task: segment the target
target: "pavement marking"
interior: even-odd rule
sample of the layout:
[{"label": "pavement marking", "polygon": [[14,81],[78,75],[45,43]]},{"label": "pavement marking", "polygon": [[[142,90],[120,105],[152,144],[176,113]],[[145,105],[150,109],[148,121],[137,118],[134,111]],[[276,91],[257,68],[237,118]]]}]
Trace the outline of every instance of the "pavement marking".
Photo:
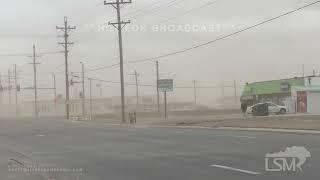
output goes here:
[{"label": "pavement marking", "polygon": [[46,135],[42,134],[37,134],[34,136],[40,137],[44,137]]},{"label": "pavement marking", "polygon": [[262,174],[259,172],[251,171],[247,170],[239,169],[231,167],[219,165],[211,165],[211,167],[216,167],[218,168],[230,170],[244,173],[248,174],[257,175]]},{"label": "pavement marking", "polygon": [[233,136],[231,137],[238,138],[243,138],[252,139],[256,139],[256,137],[248,136]]}]

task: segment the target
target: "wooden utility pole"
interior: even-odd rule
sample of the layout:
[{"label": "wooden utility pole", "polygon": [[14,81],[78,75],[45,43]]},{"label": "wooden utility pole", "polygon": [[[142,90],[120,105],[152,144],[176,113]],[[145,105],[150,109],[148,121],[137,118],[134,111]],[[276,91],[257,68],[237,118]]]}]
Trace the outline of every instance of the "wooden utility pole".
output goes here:
[{"label": "wooden utility pole", "polygon": [[160,111],[160,102],[159,87],[158,83],[159,79],[159,63],[160,62],[156,61],[156,82],[157,80],[156,84],[157,96],[157,109],[159,113]]},{"label": "wooden utility pole", "polygon": [[54,73],[52,73],[53,79],[53,89],[54,97],[54,101],[55,113],[57,109],[57,99],[56,84],[56,77]]},{"label": "wooden utility pole", "polygon": [[136,93],[136,110],[138,108],[139,102],[139,90],[138,77],[139,75],[136,70],[135,70],[134,74],[130,74],[132,75],[136,76],[135,77]]},{"label": "wooden utility pole", "polygon": [[12,104],[11,99],[11,87],[12,89],[11,84],[11,72],[9,68],[8,70],[8,92],[9,96],[8,94],[9,101],[9,105],[11,105]]},{"label": "wooden utility pole", "polygon": [[15,91],[15,105],[16,117],[18,114],[18,96],[17,93],[18,95],[18,91],[17,76],[17,67],[15,63],[14,68],[14,77]]},{"label": "wooden utility pole", "polygon": [[234,81],[234,92],[235,104],[239,103],[238,102],[237,93],[237,84],[235,79]]},{"label": "wooden utility pole", "polygon": [[37,58],[36,54],[35,45],[33,45],[33,63],[30,63],[33,65],[34,77],[34,114],[37,119],[39,115],[38,112],[38,101],[37,86],[37,71],[36,66],[38,63],[36,61],[36,56]]},{"label": "wooden utility pole", "polygon": [[3,103],[3,89],[2,80],[2,76],[0,72],[0,105],[4,104]]},{"label": "wooden utility pole", "polygon": [[194,79],[193,83],[194,89],[194,105],[198,104],[197,103],[197,93],[196,82]]},{"label": "wooden utility pole", "polygon": [[102,84],[103,84],[101,80],[99,85],[100,91],[100,98],[103,98],[103,89]]},{"label": "wooden utility pole", "polygon": [[69,84],[68,66],[68,62],[69,46],[75,43],[71,42],[69,42],[69,33],[72,29],[73,30],[77,28],[75,26],[71,27],[68,25],[68,21],[67,17],[64,17],[64,27],[60,27],[56,26],[56,30],[57,29],[61,30],[64,34],[64,42],[57,43],[64,47],[65,61],[65,75],[66,93],[66,99],[65,103],[66,107],[66,119],[69,119],[70,115],[70,106]]},{"label": "wooden utility pole", "polygon": [[136,104],[138,108],[139,102],[139,90],[138,79],[138,75],[139,75],[135,69],[135,75],[136,89]]},{"label": "wooden utility pole", "polygon": [[82,98],[81,96],[82,100],[82,113],[83,119],[84,119],[86,115],[85,104],[85,76],[84,72],[85,74],[84,68],[84,64],[85,63],[81,62],[82,68]]},{"label": "wooden utility pole", "polygon": [[125,117],[125,101],[124,82],[124,78],[123,59],[122,34],[122,30],[125,25],[130,23],[130,21],[122,21],[121,18],[121,5],[131,3],[131,0],[126,0],[128,1],[122,0],[117,0],[114,2],[110,2],[104,1],[104,5],[110,5],[114,7],[116,9],[117,13],[117,22],[109,22],[109,25],[111,25],[115,27],[118,31],[119,48],[120,62],[120,72],[121,90],[121,105],[122,117],[122,121],[124,124],[126,120]]},{"label": "wooden utility pole", "polygon": [[89,102],[90,106],[90,120],[94,119],[93,118],[92,105],[92,79],[89,79],[89,86],[90,84],[89,92],[90,90],[89,94],[90,98]]},{"label": "wooden utility pole", "polygon": [[167,119],[167,91],[164,91],[164,107],[165,115],[165,119]]}]

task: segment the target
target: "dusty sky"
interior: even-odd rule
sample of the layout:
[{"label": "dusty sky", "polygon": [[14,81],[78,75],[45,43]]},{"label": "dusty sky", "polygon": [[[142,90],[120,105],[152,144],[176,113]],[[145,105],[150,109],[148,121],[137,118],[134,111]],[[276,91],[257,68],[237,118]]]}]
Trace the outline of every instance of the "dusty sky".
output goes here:
[{"label": "dusty sky", "polygon": [[[177,86],[192,86],[192,80],[197,80],[199,86],[219,86],[222,82],[229,87],[235,79],[241,85],[248,82],[300,76],[302,72],[302,64],[305,64],[306,74],[311,74],[313,68],[320,74],[319,60],[320,22],[320,4],[318,4],[259,27],[199,49],[182,54],[160,59],[160,74],[162,78],[174,78]],[[227,0],[136,0],[131,4],[122,7],[123,20],[131,20],[131,24],[124,30],[124,51],[125,61],[137,60],[159,55],[185,48],[208,41],[304,5],[312,0],[245,0],[239,1]],[[76,44],[71,47],[70,62],[70,71],[76,72],[81,71],[79,61],[85,62],[88,69],[114,64],[118,62],[118,55],[117,32],[111,27],[107,27],[106,22],[115,20],[115,11],[112,7],[103,5],[102,1],[94,0],[54,0],[13,0],[7,1],[1,0],[0,23],[0,54],[28,53],[32,51],[32,44],[36,42],[37,52],[58,51],[63,49],[57,44],[62,38],[56,37],[62,33],[54,29],[56,25],[63,26],[63,16],[69,16],[70,25],[78,26],[76,30],[72,32],[70,39]],[[63,54],[41,56],[38,60],[42,64],[38,66],[40,87],[51,87],[51,77],[50,72],[55,72],[57,76],[59,93],[64,93],[63,80]],[[8,68],[13,68],[13,64],[18,64],[22,87],[32,86],[32,67],[29,63],[32,59],[23,56],[17,57],[0,56],[1,70],[2,75],[7,73]],[[134,77],[130,75],[136,69],[140,74],[140,83],[145,84],[155,83],[155,65],[154,61],[142,63],[125,65],[125,76],[126,82],[134,82]],[[154,28],[159,24],[181,26],[189,25],[214,28],[209,31],[179,32],[156,32]],[[107,69],[88,73],[87,76],[108,80],[119,81],[119,67]],[[201,101],[206,104],[210,104],[217,97],[221,95],[221,88],[216,89],[202,89],[198,91]],[[193,93],[191,89],[178,89],[170,95],[175,99],[184,98],[191,101]],[[119,96],[119,84],[103,84],[105,96]],[[154,88],[141,88],[141,95],[154,95]],[[135,95],[134,87],[126,87],[126,95]],[[40,95],[44,98],[52,95],[51,91],[41,91]],[[232,88],[226,88],[226,95],[232,95]],[[25,97],[32,97],[32,93],[24,92]],[[98,96],[98,89],[94,87],[95,95]],[[138,26],[147,28],[137,30]],[[78,89],[72,88],[72,93]]]}]

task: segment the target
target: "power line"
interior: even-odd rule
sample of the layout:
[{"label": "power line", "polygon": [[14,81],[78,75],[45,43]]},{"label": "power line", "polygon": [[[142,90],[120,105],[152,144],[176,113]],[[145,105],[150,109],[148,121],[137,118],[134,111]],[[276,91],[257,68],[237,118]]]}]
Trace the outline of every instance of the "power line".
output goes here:
[{"label": "power line", "polygon": [[[114,84],[118,84],[122,83],[118,81],[107,80],[85,76],[85,79],[90,79],[106,83]],[[197,86],[197,89],[217,89],[221,88],[221,86]],[[177,89],[192,89],[195,87],[193,86],[182,86],[177,85],[173,87]],[[144,84],[138,83],[138,86],[141,87],[151,87],[155,88],[158,86],[151,84]],[[125,82],[124,84],[127,86],[137,86],[137,83],[131,83]],[[81,78],[81,76],[73,75],[74,74],[69,74],[69,76],[71,76],[75,78]],[[235,86],[231,85],[226,85],[223,87],[232,88]],[[191,80],[190,82],[192,82]],[[199,82],[201,82],[200,80]]]},{"label": "power line", "polygon": [[192,47],[176,51],[158,56],[143,59],[127,62],[128,63],[138,63],[148,61],[158,60],[163,58],[175,55],[180,54],[202,47],[209,45],[216,42],[230,37],[241,33],[254,28],[270,22],[276,20],[280,18],[296,12],[311,6],[316,4],[320,2],[320,1],[315,1],[313,2],[308,4],[293,10],[287,12],[272,18],[265,20],[261,22],[248,27],[242,29],[232,33],[222,36],[213,40],[200,44],[193,46]]},{"label": "power line", "polygon": [[86,70],[85,72],[90,72],[97,71],[110,68],[115,67],[120,65],[120,63],[116,63],[116,64],[109,65],[95,68]]},{"label": "power line", "polygon": [[[150,13],[148,14],[153,14],[157,12],[160,9],[164,7],[167,8],[171,7],[176,4],[181,2],[183,0],[170,0],[172,1],[163,4],[157,7],[153,8],[149,10]],[[134,19],[142,15],[147,13],[140,12],[142,13],[140,13],[136,14],[128,18],[130,19]]]},{"label": "power line", "polygon": [[159,0],[157,1],[152,3],[148,5],[143,7],[127,13],[123,15],[125,16],[123,17],[129,17],[127,16],[132,15],[136,13],[141,12],[147,9],[160,3],[164,1],[163,0]]},{"label": "power line", "polygon": [[[306,8],[310,6],[314,5],[320,2],[320,1],[316,1],[314,2],[313,2],[293,10],[287,12],[277,16],[263,21],[237,31],[226,35],[224,35],[213,40],[200,44],[193,46],[189,48],[183,49],[169,53],[168,53],[161,55],[148,58],[141,59],[137,60],[124,62],[126,64],[132,64],[150,61],[158,60],[167,57],[180,54],[202,47],[212,44],[219,41],[241,33],[254,28],[270,22],[278,19],[284,16],[286,16]],[[90,71],[96,71],[111,68],[116,66],[120,64],[118,62],[117,64],[107,65],[109,66],[104,66],[97,68],[89,70]]]},{"label": "power line", "polygon": [[[10,54],[0,54],[1,57],[12,57],[27,56],[32,56],[32,54],[30,53],[14,53]],[[47,51],[40,53],[37,54],[42,55],[57,54],[63,53],[60,51],[50,51],[46,52]]]},{"label": "power line", "polygon": [[218,0],[213,0],[215,1],[205,3],[204,5],[197,7],[192,8],[184,12],[173,17],[168,18],[164,20],[160,21],[160,23],[164,23],[170,21],[174,19],[176,19],[183,16],[187,15],[195,11],[208,7],[215,4]]}]

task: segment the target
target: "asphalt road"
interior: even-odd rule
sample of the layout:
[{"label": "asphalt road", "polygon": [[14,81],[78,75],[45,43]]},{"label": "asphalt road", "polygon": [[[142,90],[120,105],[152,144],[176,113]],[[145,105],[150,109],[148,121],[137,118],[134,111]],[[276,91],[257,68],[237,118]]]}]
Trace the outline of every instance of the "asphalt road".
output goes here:
[{"label": "asphalt road", "polygon": [[[117,126],[75,122],[68,122],[61,120],[40,120],[0,120],[0,180],[21,180],[63,179],[72,180],[161,180],[193,180],[234,179],[238,180],[259,179],[286,179],[290,180],[301,179],[319,179],[320,155],[320,137],[315,135],[288,134],[282,133],[252,132],[227,131],[217,130],[170,128]],[[303,172],[265,172],[265,154],[282,151],[287,147],[303,146],[311,152],[311,156],[303,166]],[[28,172],[18,172],[17,167],[30,167],[31,165],[43,168],[42,170]],[[44,172],[49,168],[60,168],[60,172]]]}]

